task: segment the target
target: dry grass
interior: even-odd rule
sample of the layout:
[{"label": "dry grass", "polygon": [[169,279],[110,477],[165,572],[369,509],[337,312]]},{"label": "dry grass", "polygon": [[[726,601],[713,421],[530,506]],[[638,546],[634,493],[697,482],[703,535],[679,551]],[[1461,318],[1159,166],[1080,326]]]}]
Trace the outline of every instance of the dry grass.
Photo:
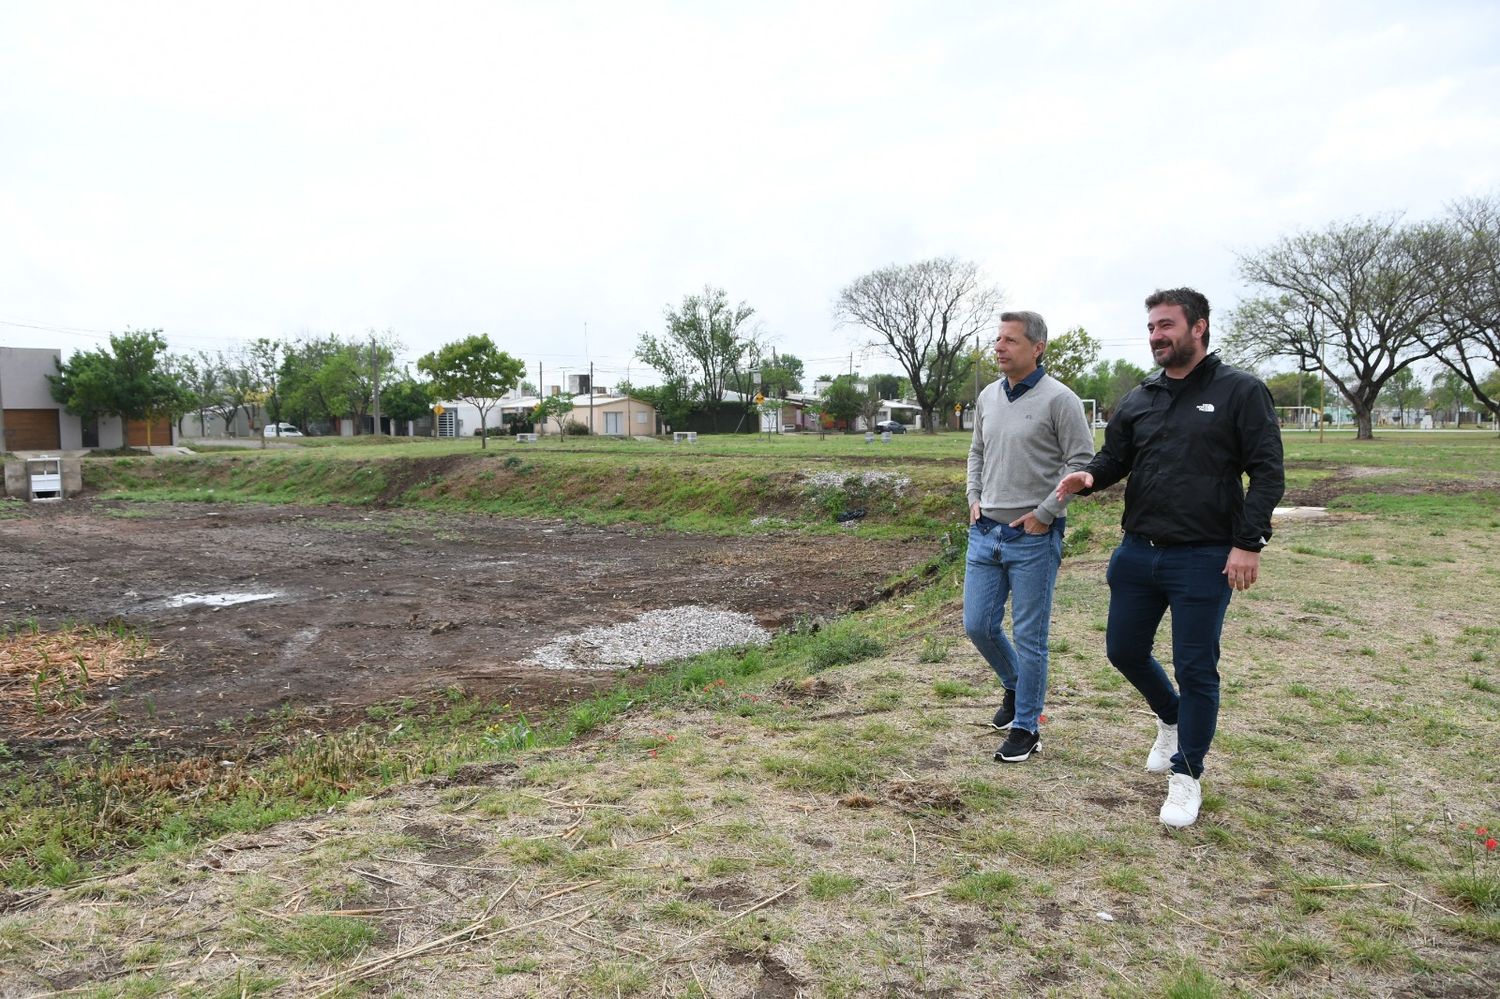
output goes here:
[{"label": "dry grass", "polygon": [[24,626],[13,632],[0,634],[0,718],[11,732],[35,736],[55,723],[56,716],[84,710],[89,694],[139,671],[140,666],[160,651],[138,636],[125,632],[80,625],[47,632]]},{"label": "dry grass", "polygon": [[[412,996],[992,996],[1487,996],[1500,976],[1499,858],[1476,846],[1475,826],[1500,826],[1500,635],[1492,523],[1351,515],[1285,526],[1264,559],[1263,584],[1234,600],[1224,639],[1225,704],[1199,824],[1174,834],[1155,821],[1165,782],[1141,768],[1153,730],[1142,703],[1102,658],[1105,591],[1101,558],[1069,561],[1059,588],[1044,754],[1019,767],[991,763],[993,682],[962,636],[952,578],[868,618],[887,646],[884,655],[807,678],[768,679],[747,698],[707,689],[675,710],[639,710],[578,746],[524,754],[258,834],[236,836],[90,883],[16,898],[0,921],[0,994],[83,988],[96,995],[398,994]],[[952,645],[941,663],[922,653],[932,638]]]}]

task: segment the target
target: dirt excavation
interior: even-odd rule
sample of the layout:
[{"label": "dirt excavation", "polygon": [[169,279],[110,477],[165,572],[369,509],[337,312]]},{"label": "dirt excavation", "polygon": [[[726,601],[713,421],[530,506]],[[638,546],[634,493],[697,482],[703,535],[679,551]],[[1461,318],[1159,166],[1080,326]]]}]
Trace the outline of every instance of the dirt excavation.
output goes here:
[{"label": "dirt excavation", "polygon": [[636,640],[671,650],[694,631],[717,627],[730,641],[870,601],[888,578],[931,557],[932,542],[871,541],[857,535],[714,537],[651,529],[387,510],[191,504],[129,504],[85,499],[16,509],[0,525],[0,619],[13,631],[35,622],[45,632],[68,622],[104,626],[120,624],[147,637],[159,653],[120,676],[90,684],[67,711],[11,710],[1,717],[12,749],[23,754],[80,750],[97,738],[119,745],[142,741],[172,753],[226,752],[280,713],[297,711],[300,724],[337,725],[364,718],[369,706],[406,698],[431,701],[453,688],[532,711],[617,682]]}]

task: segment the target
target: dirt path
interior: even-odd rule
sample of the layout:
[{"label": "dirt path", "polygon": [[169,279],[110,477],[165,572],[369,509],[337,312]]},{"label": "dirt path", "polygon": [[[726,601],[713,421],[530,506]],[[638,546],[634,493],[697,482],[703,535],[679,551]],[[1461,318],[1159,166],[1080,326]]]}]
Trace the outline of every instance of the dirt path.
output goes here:
[{"label": "dirt path", "polygon": [[47,628],[67,621],[101,624],[117,618],[167,646],[150,670],[92,695],[86,708],[11,741],[24,752],[80,747],[92,738],[144,739],[161,748],[185,752],[224,748],[273,710],[290,706],[330,725],[361,717],[369,705],[404,697],[429,698],[452,686],[526,707],[557,703],[618,679],[612,673],[543,670],[523,663],[537,648],[590,627],[628,622],[647,611],[690,604],[742,611],[772,629],[805,614],[831,614],[869,596],[887,576],[930,557],[931,544],[866,541],[856,536],[717,538],[630,527],[605,529],[568,523],[349,509],[79,501],[56,507],[29,507],[16,519],[0,521],[0,619],[12,625],[34,618]]}]

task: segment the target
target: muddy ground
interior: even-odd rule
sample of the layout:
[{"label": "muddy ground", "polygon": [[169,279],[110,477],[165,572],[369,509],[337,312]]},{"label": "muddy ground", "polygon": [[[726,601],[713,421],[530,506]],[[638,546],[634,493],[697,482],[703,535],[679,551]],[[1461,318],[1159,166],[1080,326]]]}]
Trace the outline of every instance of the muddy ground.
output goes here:
[{"label": "muddy ground", "polygon": [[[81,710],[9,727],[4,740],[24,754],[82,749],[91,739],[148,743],[174,753],[228,752],[289,707],[312,724],[339,725],[363,718],[369,706],[407,698],[430,701],[452,687],[528,709],[557,704],[619,681],[618,673],[545,670],[523,661],[545,644],[593,626],[627,623],[647,611],[691,604],[742,611],[772,630],[806,615],[830,615],[870,601],[889,576],[927,560],[933,543],[876,541],[849,535],[721,538],[634,527],[600,528],[571,523],[381,510],[240,505],[130,504],[84,499],[57,506],[26,506],[0,525],[0,620],[12,625],[35,618],[40,624],[125,622],[165,650],[120,683],[92,688]],[[173,606],[183,595],[242,597],[275,595],[224,607],[197,602]]]}]

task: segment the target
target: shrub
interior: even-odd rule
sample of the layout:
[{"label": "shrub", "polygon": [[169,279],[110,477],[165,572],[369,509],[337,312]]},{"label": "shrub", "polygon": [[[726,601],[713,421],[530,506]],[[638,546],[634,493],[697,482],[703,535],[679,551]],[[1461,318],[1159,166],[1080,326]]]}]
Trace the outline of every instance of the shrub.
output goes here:
[{"label": "shrub", "polygon": [[590,431],[587,425],[578,421],[570,419],[563,425],[563,434],[573,436],[589,435]]}]

